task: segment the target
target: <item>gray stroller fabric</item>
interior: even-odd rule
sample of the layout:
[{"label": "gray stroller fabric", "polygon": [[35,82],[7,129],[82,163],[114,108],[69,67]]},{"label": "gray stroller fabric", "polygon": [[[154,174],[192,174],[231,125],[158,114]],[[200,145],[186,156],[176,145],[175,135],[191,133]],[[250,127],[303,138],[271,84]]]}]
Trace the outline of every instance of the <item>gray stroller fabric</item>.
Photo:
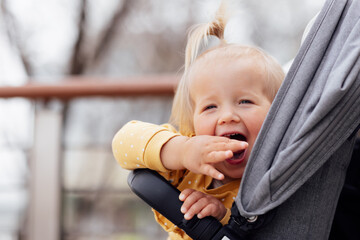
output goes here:
[{"label": "gray stroller fabric", "polygon": [[[356,131],[360,122],[360,0],[328,0],[324,5],[309,33],[301,47],[275,99],[261,130],[247,165],[236,202],[238,208],[242,216],[247,217],[263,214],[277,207],[279,212],[273,223],[280,224],[282,228],[292,228],[291,224],[298,224],[297,230],[282,230],[277,228],[273,236],[269,231],[275,231],[275,224],[266,230],[263,236],[254,239],[326,239],[331,226],[332,218],[350,157]],[[310,232],[317,227],[318,234]],[[309,223],[316,226],[309,227]],[[301,222],[307,222],[301,226]],[[291,216],[294,211],[298,211]],[[295,231],[297,235],[292,235]]]}]

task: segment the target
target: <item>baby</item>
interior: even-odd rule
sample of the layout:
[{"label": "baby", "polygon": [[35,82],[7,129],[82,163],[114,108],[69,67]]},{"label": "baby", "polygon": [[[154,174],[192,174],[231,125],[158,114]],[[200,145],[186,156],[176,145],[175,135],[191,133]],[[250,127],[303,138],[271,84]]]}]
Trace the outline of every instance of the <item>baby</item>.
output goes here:
[{"label": "baby", "polygon": [[[213,22],[195,27],[189,36],[186,52],[185,69],[183,76],[178,86],[173,105],[171,121],[179,128],[180,135],[171,125],[160,126],[134,121],[127,124],[114,136],[113,147],[114,156],[122,167],[126,169],[145,168],[156,170],[181,191],[179,198],[183,203],[181,210],[185,219],[191,219],[196,215],[199,219],[208,216],[213,216],[223,223],[227,223],[231,214],[230,209],[237,194],[241,179],[252,149],[263,122],[284,76],[281,66],[274,59],[258,48],[236,44],[227,44],[224,38],[224,31],[227,21],[223,3]],[[190,239],[183,231],[175,226],[160,214],[155,211],[155,216],[160,225],[169,233],[170,239]],[[201,41],[212,35],[220,39],[220,44],[198,55]]]}]

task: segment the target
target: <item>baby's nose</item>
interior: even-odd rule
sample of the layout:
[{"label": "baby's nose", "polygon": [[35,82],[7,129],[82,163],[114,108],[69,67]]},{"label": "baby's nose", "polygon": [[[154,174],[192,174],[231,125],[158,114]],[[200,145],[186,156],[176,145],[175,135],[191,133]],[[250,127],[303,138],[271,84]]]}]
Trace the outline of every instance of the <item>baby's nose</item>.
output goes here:
[{"label": "baby's nose", "polygon": [[218,124],[222,124],[234,122],[240,122],[240,117],[234,110],[230,109],[227,110],[222,112],[218,122]]}]

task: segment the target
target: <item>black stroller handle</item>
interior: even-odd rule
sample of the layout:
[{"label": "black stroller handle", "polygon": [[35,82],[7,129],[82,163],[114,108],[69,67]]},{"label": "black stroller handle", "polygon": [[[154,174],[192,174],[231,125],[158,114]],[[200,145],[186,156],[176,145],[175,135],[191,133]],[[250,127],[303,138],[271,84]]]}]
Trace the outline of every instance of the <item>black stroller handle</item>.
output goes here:
[{"label": "black stroller handle", "polygon": [[136,169],[129,174],[128,179],[128,184],[133,192],[144,201],[174,224],[185,231],[187,235],[194,239],[203,240],[213,239],[217,232],[222,228],[222,224],[214,217],[206,217],[202,219],[198,219],[195,215],[191,220],[185,220],[183,215],[180,210],[182,203],[179,199],[180,191],[169,183],[168,181],[155,171],[148,169]]},{"label": "black stroller handle", "polygon": [[248,237],[253,232],[270,222],[273,217],[275,211],[271,211],[263,215],[256,217],[256,220],[252,219],[247,219],[241,216],[235,203],[233,205],[231,209],[231,216],[228,224],[224,226],[215,218],[210,216],[200,219],[195,216],[190,220],[185,220],[183,215],[180,210],[182,203],[179,199],[180,191],[168,182],[168,181],[155,171],[148,169],[136,169],[131,172],[128,177],[128,184],[133,192],[153,208],[174,224],[185,231],[192,239],[199,240],[241,240],[248,239]]}]

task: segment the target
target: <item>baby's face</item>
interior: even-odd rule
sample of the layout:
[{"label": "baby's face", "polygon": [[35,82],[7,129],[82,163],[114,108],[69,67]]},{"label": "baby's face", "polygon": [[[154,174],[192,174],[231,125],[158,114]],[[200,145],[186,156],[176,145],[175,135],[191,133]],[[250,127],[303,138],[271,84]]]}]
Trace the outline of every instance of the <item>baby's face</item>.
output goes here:
[{"label": "baby's face", "polygon": [[233,158],[224,161],[214,166],[225,175],[224,183],[242,177],[247,162],[257,136],[271,104],[271,100],[266,97],[264,83],[265,74],[259,68],[254,60],[246,58],[237,60],[231,59],[213,59],[213,61],[201,60],[195,64],[190,74],[191,86],[191,96],[194,103],[194,114],[193,118],[195,133],[197,135],[208,135],[223,136],[247,142],[249,147],[243,152],[235,153]]}]

